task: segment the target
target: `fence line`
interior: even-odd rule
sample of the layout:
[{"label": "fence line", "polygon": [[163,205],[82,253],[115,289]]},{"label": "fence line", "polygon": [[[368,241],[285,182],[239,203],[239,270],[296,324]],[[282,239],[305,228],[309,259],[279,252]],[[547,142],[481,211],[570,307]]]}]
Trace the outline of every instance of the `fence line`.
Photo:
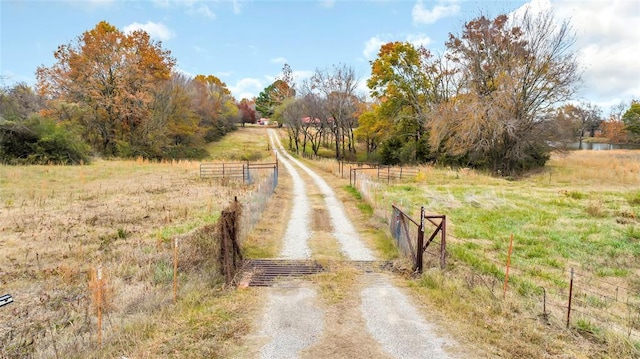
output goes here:
[{"label": "fence line", "polygon": [[243,209],[240,219],[240,228],[239,239],[242,243],[261,218],[268,202],[275,190],[278,183],[278,172],[276,167],[276,170],[271,172],[266,176],[260,179],[256,185],[254,190],[240,199]]},{"label": "fence line", "polygon": [[[631,289],[627,286],[618,284],[596,277],[589,273],[574,270],[572,299],[574,300],[570,313],[568,306],[570,285],[569,271],[565,268],[560,268],[553,274],[553,278],[546,278],[535,275],[536,268],[521,268],[518,263],[527,259],[513,254],[510,267],[511,273],[510,280],[529,282],[542,291],[540,308],[544,317],[552,317],[557,319],[557,324],[565,326],[568,313],[571,325],[581,330],[585,330],[582,320],[587,319],[595,327],[607,327],[616,328],[616,332],[634,340],[640,340],[640,293]],[[394,238],[401,243],[407,235],[404,228],[398,233],[394,225],[394,211],[385,209],[392,208],[392,201],[386,191],[386,185],[373,179],[362,171],[357,174],[357,179],[353,184],[365,201],[374,208],[374,212],[377,216],[386,220],[393,235],[394,231],[400,236]],[[489,288],[497,300],[494,290],[503,288],[496,285],[498,273],[504,277],[506,266],[506,252],[504,261],[485,257],[480,260],[495,266],[496,274],[484,273],[494,278],[494,285]],[[472,266],[469,270],[473,277],[482,276],[478,270]],[[606,302],[608,297],[609,307],[603,308],[602,300]],[[615,305],[618,309],[615,314],[611,311]],[[589,286],[589,284],[596,282],[600,286]],[[512,292],[518,285],[508,287]],[[456,237],[447,234],[447,239]],[[548,267],[545,272],[556,268]],[[571,313],[578,314],[571,319]],[[594,297],[585,299],[584,295]],[[607,287],[611,291],[606,291],[603,286]],[[619,314],[627,312],[626,316]],[[403,252],[410,248],[401,249]]]}]

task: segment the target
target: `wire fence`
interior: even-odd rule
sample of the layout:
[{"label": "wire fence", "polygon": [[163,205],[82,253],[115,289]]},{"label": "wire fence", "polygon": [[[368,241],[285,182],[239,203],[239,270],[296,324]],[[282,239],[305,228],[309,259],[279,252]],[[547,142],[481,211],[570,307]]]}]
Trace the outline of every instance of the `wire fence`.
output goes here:
[{"label": "wire fence", "polygon": [[[640,342],[640,288],[632,288],[627,284],[615,278],[603,278],[594,273],[567,267],[555,267],[532,264],[529,259],[518,256],[517,251],[511,255],[506,252],[492,255],[488,254],[463,259],[470,266],[459,266],[456,270],[465,272],[469,289],[479,286],[487,287],[496,299],[505,298],[507,293],[513,293],[533,300],[534,308],[538,315],[550,324],[574,328],[580,331],[595,333],[606,331],[636,342]],[[414,243],[417,236],[417,225],[411,221],[398,218],[398,213],[394,210],[393,201],[387,193],[385,184],[377,181],[364,173],[358,173],[358,179],[354,185],[365,201],[372,205],[377,216],[386,220],[389,225],[389,231],[403,253],[416,253],[408,243]],[[425,261],[432,257],[431,266],[435,266],[439,253],[433,253],[440,247],[436,244],[425,252]],[[464,242],[447,233],[447,241]],[[404,206],[416,205],[409,203]]]},{"label": "wire fence", "polygon": [[240,219],[240,228],[239,239],[242,243],[254,227],[263,216],[263,213],[269,200],[274,192],[278,184],[278,167],[273,171],[257,171],[253,174],[253,178],[255,186],[254,190],[243,196],[240,200],[243,210]]},{"label": "wire fence", "polygon": [[[504,298],[507,293],[514,292],[518,295],[531,298],[537,304],[534,310],[550,324],[574,328],[580,331],[595,333],[605,330],[633,341],[640,341],[640,290],[634,290],[614,281],[595,277],[592,273],[579,271],[574,268],[545,268],[521,266],[517,263],[524,263],[525,259],[516,255],[511,257],[511,263],[507,265],[507,260],[502,261],[488,256],[476,258],[466,270],[471,277],[484,279],[475,281],[469,287],[481,285],[489,289],[496,298]],[[448,239],[458,240],[454,237],[447,235]],[[510,274],[507,280],[507,266]]]}]

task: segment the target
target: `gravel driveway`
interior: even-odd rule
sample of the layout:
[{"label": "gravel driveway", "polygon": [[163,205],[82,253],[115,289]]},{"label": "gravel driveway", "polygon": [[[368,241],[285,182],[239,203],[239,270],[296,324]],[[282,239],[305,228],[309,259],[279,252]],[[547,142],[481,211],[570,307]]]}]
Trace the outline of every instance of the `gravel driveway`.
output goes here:
[{"label": "gravel driveway", "polygon": [[[280,286],[265,289],[267,301],[261,320],[258,334],[266,343],[260,350],[260,358],[330,357],[339,358],[369,357],[390,358],[454,358],[443,349],[455,344],[449,339],[442,338],[434,333],[434,328],[413,305],[410,298],[384,274],[361,274],[359,286],[353,290],[359,290],[359,306],[349,305],[341,309],[358,320],[344,321],[333,313],[330,317],[339,322],[339,334],[328,335],[326,331],[337,326],[332,322],[325,323],[329,311],[335,313],[335,308],[323,308],[316,288],[309,282],[286,283]],[[269,129],[269,137],[280,161],[293,178],[294,203],[291,218],[288,222],[280,258],[305,259],[311,255],[307,242],[311,234],[309,221],[310,201],[307,197],[304,180],[296,170],[296,166],[304,171],[313,181],[322,194],[333,228],[332,234],[339,243],[344,254],[351,260],[375,260],[375,256],[360,239],[355,228],[347,216],[342,205],[331,188],[320,176],[285,152],[275,132]],[[336,344],[335,337],[341,338],[340,344]],[[361,348],[364,343],[369,343],[368,348]],[[351,334],[355,339],[349,341]]]}]

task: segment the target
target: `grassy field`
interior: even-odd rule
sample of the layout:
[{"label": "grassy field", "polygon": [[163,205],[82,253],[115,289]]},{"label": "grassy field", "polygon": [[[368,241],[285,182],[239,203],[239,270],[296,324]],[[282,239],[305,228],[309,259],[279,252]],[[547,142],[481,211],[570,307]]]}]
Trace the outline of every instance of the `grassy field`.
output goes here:
[{"label": "grassy field", "polygon": [[[236,196],[240,197],[251,188],[241,185],[220,186],[213,181],[199,179],[199,162],[174,162],[152,163],[140,159],[131,161],[118,160],[111,161],[97,160],[87,166],[0,166],[0,294],[12,293],[15,302],[0,309],[0,357],[70,358],[103,357],[207,357],[228,356],[239,336],[247,330],[253,303],[257,300],[251,290],[240,292],[225,290],[221,284],[216,265],[217,255],[211,242],[211,232],[222,208]],[[213,159],[223,159],[227,152],[231,160],[247,160],[239,154],[249,154],[252,160],[269,157],[266,132],[262,129],[249,129],[229,134],[219,146],[211,145]],[[97,344],[96,292],[92,288],[91,273],[99,266],[103,274],[105,302],[101,348]],[[178,238],[178,302],[173,304],[173,242]]]},{"label": "grassy field", "polygon": [[[209,240],[221,209],[236,195],[241,196],[251,189],[242,185],[224,186],[198,178],[198,162],[100,161],[87,166],[0,166],[0,294],[11,293],[16,301],[0,309],[0,357],[70,358],[77,357],[245,357],[252,351],[243,345],[261,298],[253,288],[237,291],[223,286],[217,273],[216,256]],[[348,176],[331,182],[343,186],[339,194],[350,214],[360,215],[358,227],[369,242],[385,259],[393,259],[398,253],[390,247],[379,220],[366,220],[374,214],[384,215],[394,202],[416,217],[422,204],[431,213],[446,214],[449,220],[449,260],[447,270],[427,269],[422,276],[399,279],[413,291],[430,317],[437,316],[449,332],[489,353],[488,357],[525,358],[640,358],[640,311],[634,306],[640,299],[640,151],[585,151],[554,157],[544,170],[517,181],[496,178],[465,169],[457,170],[426,167],[409,182],[370,185],[366,194],[347,187]],[[264,214],[273,220],[259,223],[244,244],[249,257],[268,257],[277,254],[291,195],[277,190]],[[271,160],[265,128],[246,128],[231,134],[209,148],[213,160]],[[350,295],[342,291],[353,279],[347,268],[315,278],[328,302]],[[97,345],[96,306],[91,278],[92,270],[100,266],[105,276],[105,298],[102,347]],[[575,271],[574,311],[570,329],[563,328],[570,269]],[[504,299],[502,289],[510,234],[515,235],[509,286]],[[179,240],[178,302],[173,304],[173,240]],[[315,165],[336,173],[334,161],[311,161]],[[318,246],[313,251],[333,253],[336,249]],[[281,187],[290,185],[288,176],[281,176]],[[544,292],[548,300],[545,314],[541,305]],[[313,225],[322,228],[319,218]]]},{"label": "grassy field", "polygon": [[[554,157],[544,170],[517,181],[491,177],[468,169],[453,170],[424,167],[418,176],[407,182],[391,184],[375,183],[361,187],[362,197],[370,199],[376,213],[387,216],[392,203],[398,205],[417,219],[422,205],[428,213],[447,214],[449,267],[443,272],[433,268],[410,282],[418,296],[458,324],[467,336],[500,357],[556,357],[561,354],[579,358],[636,358],[640,356],[640,168],[640,151],[581,151]],[[571,268],[574,272],[572,317],[569,330],[564,330]],[[508,289],[505,296],[503,292],[509,243],[512,233],[514,238]],[[317,162],[328,171],[337,173],[336,166],[331,162]]]}]

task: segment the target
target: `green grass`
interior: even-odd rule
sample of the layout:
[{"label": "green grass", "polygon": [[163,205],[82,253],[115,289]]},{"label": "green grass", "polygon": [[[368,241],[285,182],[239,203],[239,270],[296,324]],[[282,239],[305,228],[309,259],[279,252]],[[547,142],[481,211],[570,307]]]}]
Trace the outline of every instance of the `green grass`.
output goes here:
[{"label": "green grass", "polygon": [[361,195],[355,187],[351,186],[345,186],[346,191],[354,197],[357,203],[356,204],[357,208],[364,214],[368,217],[370,217],[373,215],[374,211],[372,206],[364,201]]},{"label": "green grass", "polygon": [[[387,186],[376,192],[376,207],[387,207],[395,203],[417,220],[422,204],[428,213],[445,214],[448,220],[448,276],[440,278],[426,273],[415,283],[448,313],[459,310],[459,305],[438,299],[460,294],[459,284],[475,293],[480,286],[502,299],[502,283],[504,279],[510,235],[514,236],[508,296],[510,303],[517,303],[518,312],[540,315],[543,287],[553,301],[565,302],[571,267],[579,274],[576,285],[593,293],[577,309],[588,313],[603,307],[603,296],[616,297],[616,287],[637,288],[640,281],[640,182],[638,175],[640,151],[584,154],[578,153],[553,160],[545,171],[516,181],[492,177],[472,171],[429,168],[416,182]],[[574,330],[589,334],[590,345],[626,356],[630,348],[613,340],[602,341],[601,322],[593,323],[588,321],[572,322]],[[620,318],[626,318],[625,306],[618,303],[606,310]],[[491,321],[492,315],[480,309],[467,312],[464,321],[479,311]],[[483,302],[471,296],[469,304],[484,308]],[[631,292],[625,292],[622,300],[639,301]],[[628,323],[612,318],[607,319],[624,328]]]},{"label": "green grass", "polygon": [[267,129],[260,127],[246,127],[246,128],[235,131],[228,134],[219,141],[210,144],[207,149],[212,160],[217,161],[248,161],[253,162],[267,160],[273,156],[268,139]]}]

